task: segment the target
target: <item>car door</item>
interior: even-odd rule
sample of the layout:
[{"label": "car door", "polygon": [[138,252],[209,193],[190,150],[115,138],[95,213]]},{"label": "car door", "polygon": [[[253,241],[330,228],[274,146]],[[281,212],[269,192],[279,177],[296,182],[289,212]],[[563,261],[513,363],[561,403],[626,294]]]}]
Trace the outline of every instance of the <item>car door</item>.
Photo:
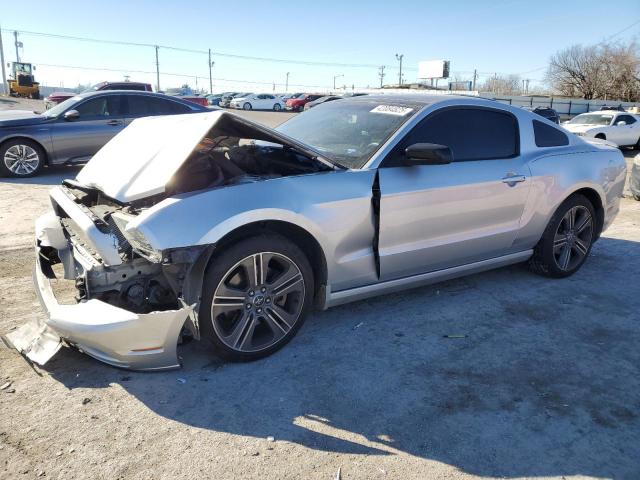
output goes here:
[{"label": "car door", "polygon": [[105,94],[96,96],[92,96],[70,108],[66,113],[70,110],[76,110],[79,115],[75,118],[65,118],[63,114],[58,117],[52,128],[52,141],[55,158],[60,162],[80,162],[88,160],[114,136],[124,128],[123,101],[122,95],[112,94]]},{"label": "car door", "polygon": [[[526,162],[520,155],[519,127],[517,118],[506,110],[472,107],[448,107],[433,112],[416,126],[383,161],[379,170],[380,208],[378,241],[381,279],[388,280],[462,265],[500,256],[512,252],[529,191],[530,173]],[[452,150],[454,162],[443,165],[403,166],[404,149],[415,143],[434,143],[448,146]]]},{"label": "car door", "polygon": [[[612,140],[622,146],[634,145],[638,140],[639,133],[638,132],[638,127],[636,119],[632,115],[626,114],[619,114],[614,121],[614,127],[612,127],[615,131],[615,136],[616,140]],[[619,122],[624,122],[624,125],[620,125]]]}]

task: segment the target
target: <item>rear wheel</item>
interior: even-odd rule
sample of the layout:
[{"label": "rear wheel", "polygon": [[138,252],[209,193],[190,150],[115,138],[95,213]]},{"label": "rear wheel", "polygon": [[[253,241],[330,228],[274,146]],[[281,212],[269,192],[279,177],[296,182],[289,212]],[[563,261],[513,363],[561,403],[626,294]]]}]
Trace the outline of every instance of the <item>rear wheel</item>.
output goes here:
[{"label": "rear wheel", "polygon": [[38,174],[44,164],[45,153],[41,146],[34,142],[27,139],[17,139],[5,142],[0,149],[0,176],[21,177],[30,177]]},{"label": "rear wheel", "polygon": [[250,110],[252,109],[252,105],[248,102],[244,104],[243,107],[244,110]]},{"label": "rear wheel", "polygon": [[273,109],[275,111],[279,111],[283,108],[282,107],[279,103],[275,103],[277,104],[274,104]]},{"label": "rear wheel", "polygon": [[264,357],[280,349],[293,338],[302,325],[312,303],[314,288],[312,270],[306,257],[297,246],[285,238],[275,234],[267,234],[246,239],[237,243],[212,260],[205,278],[200,319],[200,326],[203,338],[209,340],[216,352],[225,358],[236,361],[249,361]]},{"label": "rear wheel", "polygon": [[561,278],[569,276],[579,270],[590,252],[596,233],[595,211],[589,200],[582,195],[577,194],[569,198],[562,203],[551,219],[541,239],[534,249],[534,253],[529,263],[531,269],[536,273],[555,278]]}]

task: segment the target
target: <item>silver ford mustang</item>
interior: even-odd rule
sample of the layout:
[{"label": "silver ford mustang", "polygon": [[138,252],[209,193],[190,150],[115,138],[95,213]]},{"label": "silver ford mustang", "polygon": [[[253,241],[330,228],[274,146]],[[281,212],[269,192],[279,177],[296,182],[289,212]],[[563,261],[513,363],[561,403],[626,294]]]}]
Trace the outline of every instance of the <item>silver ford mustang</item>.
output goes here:
[{"label": "silver ford mustang", "polygon": [[[216,353],[233,360],[251,360],[273,353],[292,339],[313,307],[322,308],[520,262],[528,262],[534,272],[559,279],[579,270],[594,243],[617,214],[625,176],[625,163],[620,152],[602,141],[586,141],[529,112],[487,100],[452,96],[386,96],[352,98],[327,103],[302,114],[272,130],[226,112],[137,119],[100,150],[76,177],[51,190],[52,210],[36,221],[36,290],[47,315],[7,335],[6,340],[30,359],[42,365],[65,343],[113,366],[145,370],[179,367],[176,346],[182,335],[209,342]],[[56,273],[75,284],[76,303],[58,303],[50,282]]]}]

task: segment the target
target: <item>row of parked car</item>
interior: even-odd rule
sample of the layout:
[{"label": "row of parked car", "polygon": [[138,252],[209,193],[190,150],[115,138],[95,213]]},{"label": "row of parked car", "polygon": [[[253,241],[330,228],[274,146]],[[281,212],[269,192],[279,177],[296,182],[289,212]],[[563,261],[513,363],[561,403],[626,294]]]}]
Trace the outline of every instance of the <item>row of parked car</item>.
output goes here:
[{"label": "row of parked car", "polygon": [[269,94],[265,93],[237,92],[226,92],[221,94],[208,96],[210,105],[226,108],[230,108],[248,110],[267,110],[280,111],[284,110],[298,112],[309,109],[323,103],[349,97],[367,95],[363,93],[355,93],[343,95],[330,95],[318,93]]}]

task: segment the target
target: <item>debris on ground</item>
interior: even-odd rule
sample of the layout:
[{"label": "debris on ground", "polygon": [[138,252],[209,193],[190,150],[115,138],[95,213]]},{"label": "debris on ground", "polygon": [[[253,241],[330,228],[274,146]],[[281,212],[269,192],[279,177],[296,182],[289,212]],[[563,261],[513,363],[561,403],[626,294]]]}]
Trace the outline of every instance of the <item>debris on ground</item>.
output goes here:
[{"label": "debris on ground", "polygon": [[336,475],[334,480],[341,480],[341,467],[339,467]]},{"label": "debris on ground", "polygon": [[269,442],[274,442],[275,440],[276,439],[272,436],[269,436],[265,439]]},{"label": "debris on ground", "polygon": [[0,386],[0,390],[4,390],[11,386],[13,382],[9,381]]},{"label": "debris on ground", "polygon": [[353,327],[353,330],[355,330],[361,327],[364,323],[365,322],[361,322],[359,323]]},{"label": "debris on ground", "polygon": [[443,338],[456,339],[461,339],[469,337],[467,336],[469,335],[459,334],[451,334],[449,335],[443,335]]},{"label": "debris on ground", "polygon": [[180,378],[177,378],[178,383],[183,384],[187,383],[187,380],[184,378],[178,377]]},{"label": "debris on ground", "polygon": [[9,393],[14,393],[17,391],[13,388],[7,390],[4,392]]},{"label": "debris on ground", "polygon": [[82,400],[82,404],[85,405],[91,402],[91,398],[86,397]]}]

